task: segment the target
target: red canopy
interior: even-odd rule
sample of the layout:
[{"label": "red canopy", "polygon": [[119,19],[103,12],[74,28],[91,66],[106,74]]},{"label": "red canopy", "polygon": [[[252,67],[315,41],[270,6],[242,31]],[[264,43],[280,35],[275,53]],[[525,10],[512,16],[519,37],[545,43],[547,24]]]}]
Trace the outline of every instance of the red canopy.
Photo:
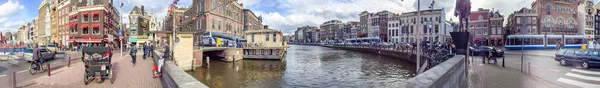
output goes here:
[{"label": "red canopy", "polygon": [[84,24],[80,27],[83,28],[87,28],[88,26],[88,24]]},{"label": "red canopy", "polygon": [[92,27],[97,28],[99,27],[99,24],[92,24]]},{"label": "red canopy", "polygon": [[88,14],[88,12],[82,12],[82,15],[87,16]]},{"label": "red canopy", "polygon": [[91,13],[94,15],[98,15],[99,13],[99,11],[95,11]]},{"label": "red canopy", "polygon": [[69,27],[73,27],[77,26],[77,23],[72,23],[72,25],[71,23]]}]

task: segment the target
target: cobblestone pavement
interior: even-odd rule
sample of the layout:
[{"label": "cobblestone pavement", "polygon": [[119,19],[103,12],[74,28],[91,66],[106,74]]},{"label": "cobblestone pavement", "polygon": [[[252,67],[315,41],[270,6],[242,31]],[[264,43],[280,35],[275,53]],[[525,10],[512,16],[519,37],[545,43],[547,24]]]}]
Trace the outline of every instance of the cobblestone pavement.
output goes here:
[{"label": "cobblestone pavement", "polygon": [[115,80],[114,84],[111,84],[109,80],[105,80],[104,82],[98,83],[94,80],[87,85],[84,85],[83,79],[84,69],[82,62],[75,63],[72,67],[65,68],[61,71],[57,72],[50,76],[41,77],[35,80],[25,83],[18,84],[20,87],[29,88],[158,88],[163,86],[158,78],[153,78],[152,74],[152,70],[154,62],[151,59],[145,60],[142,59],[142,53],[138,53],[136,66],[134,68],[131,62],[131,56],[125,54],[122,59],[119,55],[113,55],[113,72]]},{"label": "cobblestone pavement", "polygon": [[492,64],[485,64],[481,63],[481,58],[476,58],[474,63],[469,64],[469,71],[468,75],[469,79],[469,88],[558,88],[563,87],[558,85],[534,76],[519,72],[519,69],[506,68],[502,67],[499,63],[498,65]]}]

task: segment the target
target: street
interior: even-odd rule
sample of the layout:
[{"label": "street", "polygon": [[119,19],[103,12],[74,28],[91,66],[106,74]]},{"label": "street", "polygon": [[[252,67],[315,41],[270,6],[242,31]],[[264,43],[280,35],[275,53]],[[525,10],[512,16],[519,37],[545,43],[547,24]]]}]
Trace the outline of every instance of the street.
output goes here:
[{"label": "street", "polygon": [[[594,87],[600,87],[600,68],[581,69],[579,65],[575,64],[575,65],[562,66],[550,56],[554,54],[547,54],[555,52],[549,50],[545,52],[535,52],[539,54],[534,56],[532,53],[526,53],[521,62],[521,54],[507,53],[509,54],[504,55],[505,62],[505,66],[512,69],[520,70],[523,61],[523,72],[525,73],[529,73],[528,67],[530,68],[531,74],[534,76],[564,87],[570,88],[579,87],[587,88]],[[479,65],[475,65],[473,66],[484,65],[493,65],[491,64],[482,64],[481,57],[477,56],[472,58],[475,58],[474,63]],[[496,65],[502,66],[502,57],[498,57],[498,64]],[[547,55],[539,55],[541,53]]]},{"label": "street", "polygon": [[[12,78],[12,73],[15,72],[15,75],[17,84],[33,80],[40,77],[46,76],[48,75],[48,71],[47,70],[42,72],[39,71],[35,74],[30,74],[29,69],[30,63],[23,61],[18,61],[20,62],[16,65],[9,64],[7,61],[0,61],[0,87],[5,88],[10,88],[13,82],[10,81],[14,80]],[[55,72],[60,70],[60,68],[66,67],[68,63],[67,55],[64,53],[60,53],[62,54],[56,54],[55,58],[46,62],[50,64],[51,66],[51,72]],[[78,62],[80,62],[80,59],[76,58],[71,58],[71,64]],[[76,52],[69,51],[67,53],[74,53]]]}]

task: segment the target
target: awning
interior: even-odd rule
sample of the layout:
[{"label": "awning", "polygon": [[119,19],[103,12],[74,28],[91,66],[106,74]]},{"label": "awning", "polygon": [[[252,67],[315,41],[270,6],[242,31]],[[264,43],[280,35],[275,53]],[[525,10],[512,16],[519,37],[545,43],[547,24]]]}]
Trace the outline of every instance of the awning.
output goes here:
[{"label": "awning", "polygon": [[71,18],[75,18],[79,15],[73,15],[71,16],[69,17]]},{"label": "awning", "polygon": [[97,28],[99,27],[99,24],[92,24],[92,27]]},{"label": "awning", "polygon": [[83,28],[87,28],[88,26],[88,24],[84,24],[79,27]]},{"label": "awning", "polygon": [[95,11],[91,13],[94,15],[98,15],[99,13],[99,11]]},{"label": "awning", "polygon": [[77,26],[77,23],[71,23],[69,27],[73,27]]},{"label": "awning", "polygon": [[85,16],[89,15],[88,14],[88,12],[82,12],[81,14]]}]

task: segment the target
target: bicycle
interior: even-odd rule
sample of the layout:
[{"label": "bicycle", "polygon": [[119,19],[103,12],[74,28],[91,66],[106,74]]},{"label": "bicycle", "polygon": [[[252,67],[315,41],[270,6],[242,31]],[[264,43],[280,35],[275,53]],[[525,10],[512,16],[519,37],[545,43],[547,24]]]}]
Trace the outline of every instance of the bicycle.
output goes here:
[{"label": "bicycle", "polygon": [[29,69],[30,74],[34,75],[36,73],[39,71],[42,72],[46,70],[46,66],[45,68],[46,63],[41,63],[41,64],[38,68],[37,63],[39,62],[35,61],[31,61]]}]

